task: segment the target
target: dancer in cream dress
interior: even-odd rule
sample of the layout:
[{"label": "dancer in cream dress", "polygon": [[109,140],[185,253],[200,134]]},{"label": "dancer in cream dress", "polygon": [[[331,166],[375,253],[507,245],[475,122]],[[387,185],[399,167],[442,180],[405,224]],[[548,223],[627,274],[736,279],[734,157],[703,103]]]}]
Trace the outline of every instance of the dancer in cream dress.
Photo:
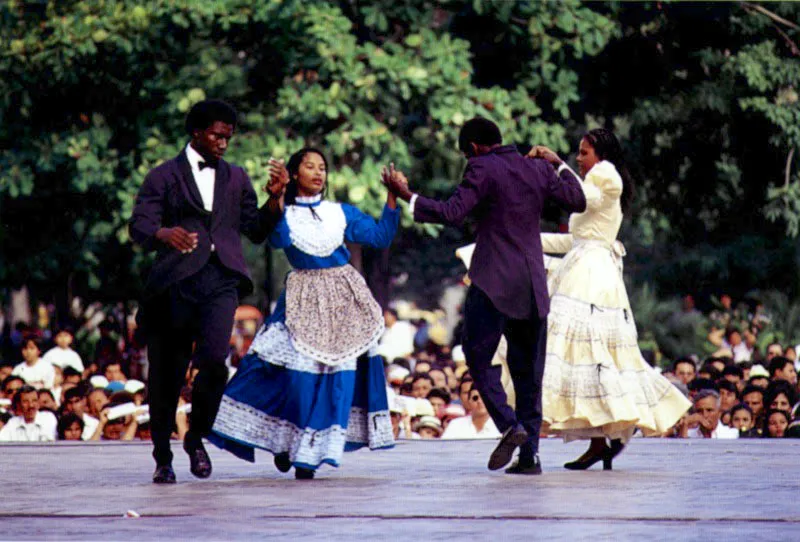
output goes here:
[{"label": "dancer in cream dress", "polygon": [[[543,418],[550,431],[562,435],[565,440],[591,439],[590,448],[577,460],[564,465],[570,470],[583,470],[602,460],[604,469],[611,470],[613,458],[623,449],[637,427],[647,436],[660,435],[674,425],[691,405],[678,389],[646,363],[638,347],[636,326],[623,280],[624,246],[616,239],[623,219],[622,201],[630,197],[630,177],[624,165],[620,143],[611,131],[596,128],[587,133],[581,141],[578,159],[587,205],[586,212],[571,215],[568,234],[542,234],[543,251],[548,254],[564,255],[563,259],[548,259],[548,287],[551,297],[551,309],[548,319],[547,355],[543,383]],[[529,156],[546,159],[556,166],[562,163],[556,154],[544,147],[534,147]]]}]

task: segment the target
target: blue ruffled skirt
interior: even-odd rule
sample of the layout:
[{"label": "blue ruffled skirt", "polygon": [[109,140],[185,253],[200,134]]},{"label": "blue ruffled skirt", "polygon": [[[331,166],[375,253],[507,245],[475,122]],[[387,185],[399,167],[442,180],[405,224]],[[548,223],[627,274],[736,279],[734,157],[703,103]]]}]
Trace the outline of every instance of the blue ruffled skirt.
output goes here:
[{"label": "blue ruffled skirt", "polygon": [[247,461],[254,462],[254,448],[261,448],[274,454],[288,453],[294,467],[315,469],[324,464],[339,466],[343,452],[367,446],[371,449],[392,448],[394,442],[387,400],[383,361],[379,356],[366,353],[335,365],[320,363],[297,351],[293,344],[291,333],[285,324],[285,299],[282,295],[274,313],[258,333],[247,355],[242,359],[237,372],[227,385],[209,441]]}]

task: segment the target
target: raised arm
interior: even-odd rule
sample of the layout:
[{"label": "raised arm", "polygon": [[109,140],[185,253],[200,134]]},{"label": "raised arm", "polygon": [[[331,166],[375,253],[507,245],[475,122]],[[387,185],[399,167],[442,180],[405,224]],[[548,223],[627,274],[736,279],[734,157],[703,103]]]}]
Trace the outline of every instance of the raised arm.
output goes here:
[{"label": "raised arm", "polygon": [[345,232],[345,239],[350,242],[358,243],[380,249],[389,248],[399,226],[400,211],[396,207],[392,208],[388,203],[384,206],[381,218],[377,222],[372,218],[351,205],[343,204],[342,209],[346,217],[347,225]]}]

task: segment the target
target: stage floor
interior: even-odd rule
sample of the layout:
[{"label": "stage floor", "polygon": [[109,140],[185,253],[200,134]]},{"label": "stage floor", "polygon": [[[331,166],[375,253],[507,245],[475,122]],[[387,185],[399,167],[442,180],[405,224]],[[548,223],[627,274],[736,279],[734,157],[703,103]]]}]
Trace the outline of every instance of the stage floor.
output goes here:
[{"label": "stage floor", "polygon": [[[586,444],[548,440],[542,442],[543,476],[514,476],[486,470],[486,461],[497,441],[404,441],[390,451],[346,453],[341,469],[323,467],[314,481],[299,481],[274,469],[270,454],[257,454],[257,464],[245,463],[208,445],[215,471],[209,480],[196,480],[188,471],[188,460],[178,444],[175,448],[178,485],[156,486],[150,482],[153,466],[147,443],[104,443],[1,446],[0,540],[244,540],[459,540],[587,540],[800,540],[800,441],[743,441],[635,440],[616,461],[614,472],[603,472],[597,465],[587,472],[568,472],[560,466],[581,454]],[[129,509],[141,515],[137,518],[124,518]]]}]

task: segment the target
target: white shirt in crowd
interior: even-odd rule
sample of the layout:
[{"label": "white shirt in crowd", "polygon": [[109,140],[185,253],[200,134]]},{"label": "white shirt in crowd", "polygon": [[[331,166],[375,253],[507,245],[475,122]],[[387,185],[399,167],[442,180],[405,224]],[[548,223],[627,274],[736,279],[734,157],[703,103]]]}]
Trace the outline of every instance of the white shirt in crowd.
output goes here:
[{"label": "white shirt in crowd", "polygon": [[94,434],[96,429],[99,424],[99,420],[85,413],[84,412],[82,419],[84,423],[84,428],[81,437],[82,440],[91,440],[91,438]]},{"label": "white shirt in crowd", "polygon": [[450,421],[440,439],[490,439],[499,438],[501,435],[492,419],[488,419],[481,430],[478,431],[473,422],[471,416],[467,415],[462,417],[456,418]]},{"label": "white shirt in crowd", "polygon": [[[739,438],[739,431],[738,429],[726,426],[720,422],[708,438],[719,439],[734,439]],[[699,425],[698,427],[688,429],[687,438],[707,438],[701,433]]]},{"label": "white shirt in crowd", "polygon": [[213,208],[215,181],[215,169],[206,167],[201,170],[199,166],[199,162],[205,162],[205,159],[195,150],[191,146],[191,144],[187,144],[186,153],[197,187],[202,199],[203,206],[206,211],[211,212]]},{"label": "white shirt in crowd", "polygon": [[401,357],[405,357],[413,353],[414,349],[414,337],[416,333],[416,329],[410,322],[398,320],[390,327],[386,329],[379,343],[378,352],[381,355],[390,363],[396,358]]},{"label": "white shirt in crowd", "polygon": [[40,358],[32,365],[28,365],[25,361],[19,364],[12,370],[12,375],[19,376],[29,385],[37,389],[52,389],[54,385],[55,375],[55,371],[53,365],[49,362]]},{"label": "white shirt in crowd", "polygon": [[84,366],[80,357],[75,351],[70,348],[63,348],[56,346],[47,351],[41,359],[61,368],[71,367],[80,373],[84,372]]},{"label": "white shirt in crowd", "polygon": [[39,411],[31,424],[25,423],[24,416],[14,416],[8,422],[0,431],[0,442],[26,442],[55,441],[57,434],[57,420],[51,412]]}]

